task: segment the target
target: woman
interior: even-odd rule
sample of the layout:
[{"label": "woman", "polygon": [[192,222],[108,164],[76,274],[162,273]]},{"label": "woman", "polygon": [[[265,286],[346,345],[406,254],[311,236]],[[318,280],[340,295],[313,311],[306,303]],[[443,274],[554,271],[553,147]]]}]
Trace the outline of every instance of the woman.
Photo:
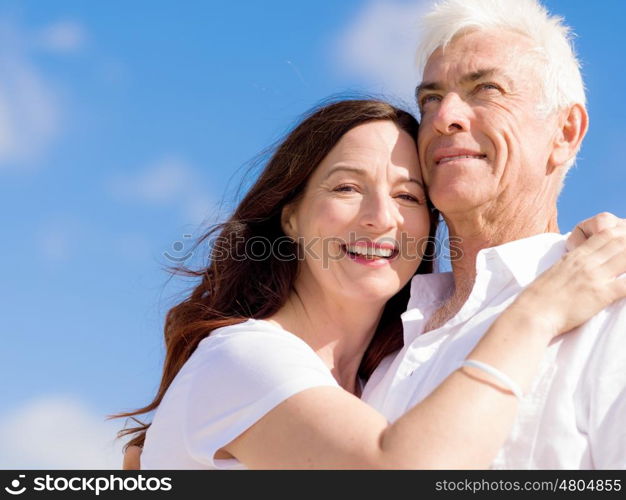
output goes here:
[{"label": "woman", "polygon": [[[151,404],[124,417],[157,410],[152,424],[122,431],[122,435],[139,432],[129,445],[145,444],[142,456],[143,468],[441,468],[452,462],[466,468],[488,467],[514,418],[517,393],[527,388],[549,341],[585,321],[612,301],[626,296],[624,281],[614,279],[626,270],[623,248],[604,231],[591,237],[529,287],[492,326],[467,359],[475,364],[455,371],[427,398],[392,424],[358,398],[363,383],[380,360],[402,346],[401,315],[407,304],[410,278],[417,272],[429,272],[436,214],[428,202],[420,174],[415,143],[417,123],[411,115],[377,100],[335,102],[314,112],[288,135],[214,242],[208,267],[195,275],[203,279],[188,298],[169,312],[164,329],[167,351],[160,389]],[[584,282],[579,269],[593,269],[593,279]],[[479,407],[490,407],[489,415],[480,414]],[[516,359],[502,354],[516,352]]]}]

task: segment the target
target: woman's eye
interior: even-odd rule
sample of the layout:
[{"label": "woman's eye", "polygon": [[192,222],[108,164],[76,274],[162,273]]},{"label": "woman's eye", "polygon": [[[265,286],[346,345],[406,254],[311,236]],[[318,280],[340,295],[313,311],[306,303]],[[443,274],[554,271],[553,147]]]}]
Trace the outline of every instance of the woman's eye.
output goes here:
[{"label": "woman's eye", "polygon": [[410,194],[405,194],[407,193],[398,195],[398,199],[399,198],[416,203],[421,204],[421,201],[416,197]]},{"label": "woman's eye", "polygon": [[357,188],[355,186],[351,185],[340,185],[333,189],[333,191],[338,192],[357,192]]}]

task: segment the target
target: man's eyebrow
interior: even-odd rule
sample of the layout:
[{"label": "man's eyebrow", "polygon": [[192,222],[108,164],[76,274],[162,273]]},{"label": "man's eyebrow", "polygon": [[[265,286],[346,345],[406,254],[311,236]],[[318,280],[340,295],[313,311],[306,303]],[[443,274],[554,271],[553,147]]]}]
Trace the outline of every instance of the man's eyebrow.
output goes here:
[{"label": "man's eyebrow", "polygon": [[425,83],[423,82],[417,86],[415,92],[415,96],[417,97],[418,96],[422,93],[426,91],[439,91],[443,89],[443,87],[440,83],[436,82],[427,82]]},{"label": "man's eyebrow", "polygon": [[[464,75],[460,78],[460,83],[464,84],[477,81],[497,75],[504,77],[510,84],[510,79],[504,75],[496,68],[487,68],[471,72]],[[415,96],[417,97],[422,93],[426,91],[439,91],[443,90],[443,85],[438,82],[424,82],[416,87]]]},{"label": "man's eyebrow", "polygon": [[461,83],[468,83],[473,82],[493,76],[494,74],[498,74],[499,72],[497,68],[488,68],[486,69],[481,69],[467,74],[462,76],[460,80]]}]

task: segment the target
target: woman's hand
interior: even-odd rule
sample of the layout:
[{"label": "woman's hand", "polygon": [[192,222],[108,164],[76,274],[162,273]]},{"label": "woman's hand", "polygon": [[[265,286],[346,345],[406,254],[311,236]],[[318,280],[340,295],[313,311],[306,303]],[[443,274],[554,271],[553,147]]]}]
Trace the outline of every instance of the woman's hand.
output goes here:
[{"label": "woman's hand", "polygon": [[122,470],[140,470],[140,457],[142,450],[142,448],[138,446],[129,446],[125,451],[123,461]]},{"label": "woman's hand", "polygon": [[613,227],[626,225],[626,219],[621,219],[611,213],[603,212],[579,223],[572,231],[566,242],[566,246],[568,250],[572,250],[580,245],[590,237],[595,234],[603,230],[613,228]]},{"label": "woman's hand", "polygon": [[[613,227],[599,231],[570,252],[564,255],[562,259],[540,276],[519,295],[514,305],[528,311],[535,311],[538,320],[544,321],[548,332],[553,336],[557,336],[578,326],[586,321],[616,300],[626,297],[626,277],[617,278],[626,272],[626,224],[621,219],[613,220]],[[582,223],[587,230],[592,219]],[[610,223],[612,219],[608,218],[604,223]]]}]

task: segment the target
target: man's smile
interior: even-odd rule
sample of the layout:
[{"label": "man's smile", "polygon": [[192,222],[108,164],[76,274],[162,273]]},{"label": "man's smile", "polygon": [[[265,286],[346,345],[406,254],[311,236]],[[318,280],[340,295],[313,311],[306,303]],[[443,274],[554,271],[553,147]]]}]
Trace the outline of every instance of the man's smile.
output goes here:
[{"label": "man's smile", "polygon": [[487,155],[480,152],[466,149],[454,148],[447,148],[436,151],[433,157],[436,166],[456,161],[470,159],[474,159],[483,160],[487,158]]}]

